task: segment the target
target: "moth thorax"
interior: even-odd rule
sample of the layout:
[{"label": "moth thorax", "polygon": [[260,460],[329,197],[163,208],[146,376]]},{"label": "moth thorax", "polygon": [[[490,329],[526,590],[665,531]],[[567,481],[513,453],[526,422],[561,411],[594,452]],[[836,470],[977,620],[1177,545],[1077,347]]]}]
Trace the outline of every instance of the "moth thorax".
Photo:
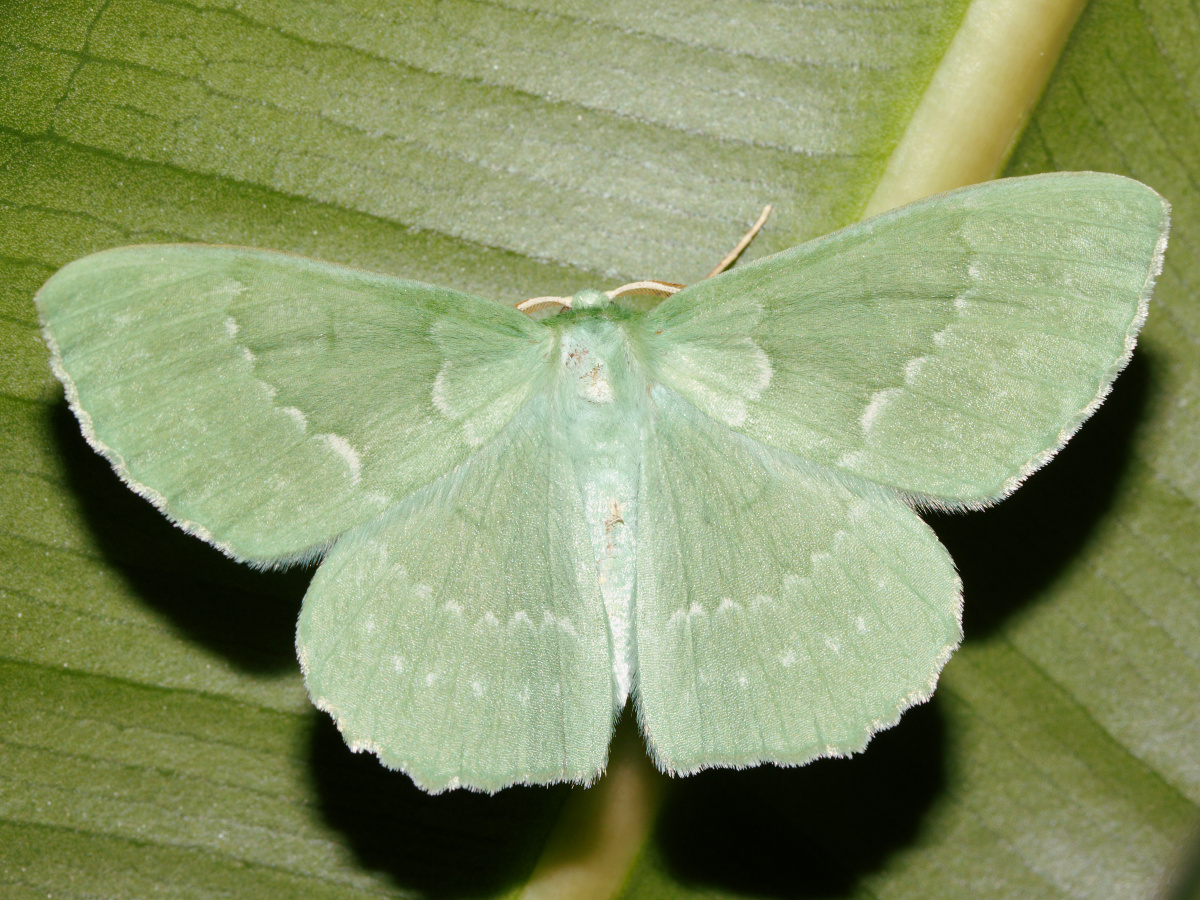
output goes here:
[{"label": "moth thorax", "polygon": [[601,336],[590,329],[571,329],[562,334],[561,347],[561,362],[568,387],[573,394],[591,403],[604,404],[614,402],[614,393],[611,379],[612,373],[606,349],[612,350],[604,345],[610,342],[596,339]]}]

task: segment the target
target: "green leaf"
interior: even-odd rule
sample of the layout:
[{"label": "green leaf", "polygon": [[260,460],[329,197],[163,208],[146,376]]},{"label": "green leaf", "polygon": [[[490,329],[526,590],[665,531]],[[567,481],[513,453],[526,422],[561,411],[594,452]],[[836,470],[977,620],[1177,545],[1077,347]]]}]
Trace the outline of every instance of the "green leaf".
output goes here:
[{"label": "green leaf", "polygon": [[[750,253],[762,256],[856,219],[873,197],[963,16],[964,3],[779,5],[750,2],[368,2],[48,0],[11,5],[0,23],[0,574],[0,677],[6,727],[0,735],[0,881],[7,896],[297,896],[488,895],[518,892],[534,868],[568,791],[532,789],[429,797],[346,746],[304,696],[291,642],[308,573],[254,574],[176,530],[128,490],[84,444],[48,370],[30,297],[55,268],[96,249],[142,241],[199,240],[283,249],[513,301],[641,277],[695,281],[723,254],[767,201],[779,210]],[[1009,167],[1010,174],[1085,167],[1130,174],[1158,188],[1176,207],[1172,244],[1141,347],[1106,405],[1056,461],[995,511],[936,521],[965,578],[967,638],[934,697],[857,757],[797,769],[707,773],[669,784],[661,816],[626,885],[627,896],[756,895],[1055,897],[1149,896],[1160,882],[1200,805],[1200,597],[1198,572],[1200,365],[1196,230],[1200,225],[1200,29],[1194,9],[1168,0],[1096,0],[1081,20]],[[562,875],[596,818],[564,819],[536,873]],[[639,841],[636,823],[618,829],[631,846],[604,874],[617,883]]]}]

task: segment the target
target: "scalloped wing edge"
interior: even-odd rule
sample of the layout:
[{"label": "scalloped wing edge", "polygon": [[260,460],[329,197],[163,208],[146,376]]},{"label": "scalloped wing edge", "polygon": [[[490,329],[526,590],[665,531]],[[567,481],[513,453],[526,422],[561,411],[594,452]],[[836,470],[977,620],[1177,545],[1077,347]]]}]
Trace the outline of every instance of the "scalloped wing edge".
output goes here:
[{"label": "scalloped wing edge", "polygon": [[958,630],[957,640],[944,646],[933,660],[925,684],[901,696],[892,712],[871,722],[860,742],[844,745],[826,745],[807,754],[785,759],[769,756],[752,756],[736,760],[709,762],[692,767],[676,768],[660,756],[645,723],[640,695],[635,689],[633,693],[639,728],[645,740],[647,751],[656,767],[663,773],[672,777],[685,777],[708,769],[725,768],[740,770],[770,764],[783,768],[800,767],[820,759],[831,758],[847,758],[864,751],[876,734],[896,726],[906,711],[930,700],[934,694],[943,669],[960,646],[963,640],[962,623],[963,600],[962,581],[955,568],[956,594],[954,612]]},{"label": "scalloped wing edge", "polygon": [[1096,395],[1061,428],[1053,445],[1036,454],[1013,475],[1004,481],[997,495],[978,500],[962,501],[950,501],[934,496],[900,491],[903,500],[918,511],[951,512],[984,510],[1007,498],[1033,474],[1051,461],[1099,408],[1111,392],[1116,379],[1131,361],[1142,328],[1148,316],[1150,300],[1157,280],[1163,269],[1171,222],[1171,207],[1169,202],[1155,191],[1161,204],[1160,233],[1154,249],[1150,265],[1138,299],[1136,311],[1125,334],[1123,353],[1112,365],[1101,382]]},{"label": "scalloped wing edge", "polygon": [[41,334],[50,352],[49,364],[52,372],[61,384],[69,407],[79,423],[82,435],[89,446],[106,460],[124,485],[151,504],[176,527],[214,547],[227,557],[261,570],[281,569],[296,565],[305,565],[323,558],[332,545],[332,541],[322,543],[295,553],[276,558],[262,559],[243,555],[230,543],[219,539],[203,525],[178,515],[165,495],[134,477],[124,457],[99,437],[91,415],[83,405],[75,381],[66,370],[61,351],[48,323],[42,321]]},{"label": "scalloped wing edge", "polygon": [[611,741],[618,717],[614,715],[610,719],[603,760],[595,771],[575,774],[563,773],[557,777],[542,779],[527,775],[515,778],[496,785],[475,784],[459,778],[441,779],[429,778],[415,765],[390,752],[378,742],[357,736],[346,720],[346,716],[338,705],[313,691],[308,678],[309,662],[307,650],[303,644],[297,627],[295,645],[307,695],[314,706],[330,716],[347,746],[354,753],[372,753],[386,769],[402,772],[420,789],[432,795],[460,789],[475,793],[491,795],[513,786],[547,786],[564,783],[587,788],[596,783],[605,774],[611,751]]}]

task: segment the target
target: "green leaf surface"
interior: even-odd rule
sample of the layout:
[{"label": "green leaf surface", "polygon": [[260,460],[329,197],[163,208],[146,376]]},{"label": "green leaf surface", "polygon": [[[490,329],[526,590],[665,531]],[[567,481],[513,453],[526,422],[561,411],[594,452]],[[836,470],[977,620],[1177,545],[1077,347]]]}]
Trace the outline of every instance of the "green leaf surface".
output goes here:
[{"label": "green leaf surface", "polygon": [[[0,15],[0,580],[0,892],[13,897],[487,896],[519,892],[556,823],[567,789],[512,789],[493,797],[456,793],[430,798],[371,758],[351,755],[328,720],[307,704],[293,652],[294,621],[310,572],[253,573],[174,529],[87,449],[47,367],[31,295],[56,268],[95,249],[143,241],[199,240],[283,249],[513,301],[644,277],[687,282],[703,276],[768,201],[778,212],[750,252],[761,256],[855,220],[866,204],[963,15],[964,3],[568,2],[427,2],[50,0],[6,4]],[[1010,175],[1081,167],[1129,174],[1148,182],[1175,204],[1173,240],[1140,348],[1105,406],[1056,461],[996,510],[935,521],[966,581],[966,640],[931,703],[912,711],[859,757],[792,769],[709,772],[669,784],[659,821],[624,887],[626,896],[1149,897],[1160,887],[1200,806],[1200,338],[1200,156],[1200,18],[1179,0],[1092,0],[1008,166]]]}]

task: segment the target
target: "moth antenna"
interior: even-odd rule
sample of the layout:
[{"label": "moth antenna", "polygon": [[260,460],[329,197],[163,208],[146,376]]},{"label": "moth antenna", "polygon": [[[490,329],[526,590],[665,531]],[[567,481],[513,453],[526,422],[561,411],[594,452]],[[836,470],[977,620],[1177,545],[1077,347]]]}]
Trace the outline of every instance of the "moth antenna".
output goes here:
[{"label": "moth antenna", "polygon": [[536,312],[552,305],[557,305],[563,308],[570,308],[572,304],[572,297],[543,296],[528,299],[521,302],[516,305],[516,309],[528,313]]},{"label": "moth antenna", "polygon": [[736,245],[705,278],[711,278],[720,274],[732,265],[751,242],[762,228],[772,211],[772,205],[768,204],[763,209],[755,223]]},{"label": "moth antenna", "polygon": [[686,286],[678,284],[654,280],[644,280],[626,284],[614,289],[604,292],[611,300],[622,296],[645,295],[663,297],[668,297],[682,290]]},{"label": "moth antenna", "polygon": [[[643,280],[626,284],[605,292],[610,299],[626,296],[645,295],[665,298],[680,292],[686,285],[654,280]],[[737,244],[705,278],[711,278],[723,272],[734,263],[763,227],[774,207],[769,204],[764,207],[757,220]],[[543,296],[527,299],[517,304],[516,309],[528,313],[534,313],[556,304],[562,308],[570,308],[572,304],[572,297]]]}]

